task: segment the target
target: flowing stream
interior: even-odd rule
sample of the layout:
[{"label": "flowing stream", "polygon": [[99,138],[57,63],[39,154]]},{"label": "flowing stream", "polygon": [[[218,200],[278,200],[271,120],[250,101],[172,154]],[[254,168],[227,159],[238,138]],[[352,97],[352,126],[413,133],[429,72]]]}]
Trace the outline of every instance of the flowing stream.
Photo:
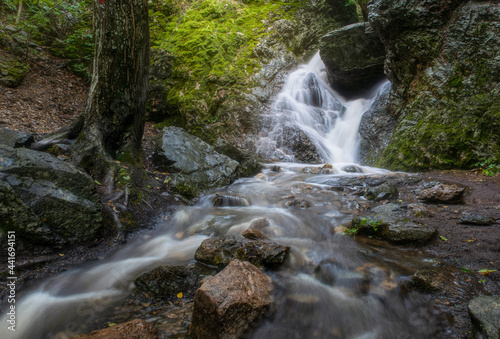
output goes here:
[{"label": "flowing stream", "polygon": [[[291,247],[291,254],[286,266],[267,273],[273,278],[275,307],[265,320],[247,334],[254,338],[431,338],[437,327],[427,301],[420,295],[406,292],[400,288],[400,277],[427,261],[414,250],[400,248],[376,242],[363,242],[343,234],[341,226],[346,224],[370,204],[360,196],[346,194],[341,190],[331,189],[343,181],[361,177],[378,177],[403,175],[356,164],[359,123],[362,115],[372,104],[373,99],[344,100],[326,85],[321,70],[321,60],[316,56],[310,63],[291,74],[282,92],[277,98],[267,119],[269,124],[259,145],[260,152],[283,162],[266,165],[262,175],[241,179],[217,193],[247,198],[250,206],[214,207],[212,203],[215,192],[202,197],[196,205],[182,208],[156,230],[133,242],[106,260],[86,267],[61,274],[44,282],[36,289],[18,297],[16,332],[7,331],[7,316],[1,317],[0,338],[45,338],[65,334],[69,336],[89,330],[90,323],[102,315],[108,306],[128,295],[134,287],[133,280],[142,273],[158,265],[184,265],[193,261],[195,251],[203,240],[212,235],[239,234],[246,229],[258,225],[263,233],[279,243]],[[321,166],[294,163],[295,156],[282,138],[286,129],[304,132],[316,147],[320,159],[333,165],[325,172]]]}]

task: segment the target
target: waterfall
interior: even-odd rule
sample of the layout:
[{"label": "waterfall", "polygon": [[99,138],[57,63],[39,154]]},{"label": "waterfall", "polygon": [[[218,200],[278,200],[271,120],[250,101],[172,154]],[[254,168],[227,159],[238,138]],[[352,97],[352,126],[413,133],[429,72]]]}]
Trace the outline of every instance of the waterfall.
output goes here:
[{"label": "waterfall", "polygon": [[[313,147],[312,151],[317,152],[320,162],[339,163],[356,163],[359,143],[358,129],[362,116],[372,105],[375,95],[369,99],[363,98],[347,101],[329,87],[326,81],[326,73],[318,52],[307,65],[303,65],[290,74],[281,93],[279,93],[271,107],[270,111],[263,117],[263,127],[261,137],[257,144],[257,151],[267,159],[291,162],[299,161],[298,152],[303,151],[304,145],[304,140],[311,143]],[[380,85],[372,92],[376,94],[382,86]],[[311,147],[306,151],[311,151]]]}]

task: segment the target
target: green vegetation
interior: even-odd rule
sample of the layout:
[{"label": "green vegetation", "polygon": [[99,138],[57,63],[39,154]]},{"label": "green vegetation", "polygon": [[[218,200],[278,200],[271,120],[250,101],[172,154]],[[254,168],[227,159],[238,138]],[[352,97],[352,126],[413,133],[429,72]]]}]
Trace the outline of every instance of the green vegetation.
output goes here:
[{"label": "green vegetation", "polygon": [[352,227],[343,232],[345,233],[343,234],[350,235],[356,235],[362,229],[364,233],[371,234],[375,234],[379,231],[379,227],[382,223],[382,220],[376,220],[364,217],[362,218],[357,218],[352,221]]},{"label": "green vegetation", "polygon": [[474,166],[480,166],[482,170],[482,174],[489,176],[494,176],[498,173],[500,172],[500,164],[497,160],[493,158],[490,158],[483,161],[474,164]]},{"label": "green vegetation", "polygon": [[[2,40],[11,38],[19,40],[28,39],[38,45],[49,47],[51,53],[62,58],[69,59],[68,65],[75,73],[90,80],[90,65],[93,58],[94,48],[92,33],[92,4],[90,0],[78,0],[74,1],[68,0],[49,0],[23,1],[23,6],[20,13],[18,8],[19,1],[5,0],[0,5],[0,21],[6,25],[11,24],[24,33],[20,35],[19,31],[12,36],[12,31],[8,36],[2,37]],[[25,38],[23,34],[28,34]]]}]

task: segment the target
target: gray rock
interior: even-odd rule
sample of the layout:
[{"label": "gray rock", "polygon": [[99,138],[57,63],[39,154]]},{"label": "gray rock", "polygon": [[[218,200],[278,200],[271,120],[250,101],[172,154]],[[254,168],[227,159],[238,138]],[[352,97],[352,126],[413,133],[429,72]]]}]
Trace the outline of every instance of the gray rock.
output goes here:
[{"label": "gray rock", "polygon": [[289,247],[281,245],[271,241],[259,240],[254,240],[233,236],[226,236],[218,238],[211,238],[204,240],[196,251],[195,255],[195,259],[205,264],[221,267],[228,265],[234,259],[236,259],[248,261],[257,266],[276,266],[283,263],[289,251]]},{"label": "gray rock", "polygon": [[495,219],[488,215],[485,215],[477,213],[464,213],[464,214],[459,220],[460,224],[481,225],[491,225],[495,223]]},{"label": "gray rock", "polygon": [[474,323],[483,335],[488,339],[496,339],[500,338],[500,296],[486,296],[482,295],[475,298],[469,302],[468,309],[470,315]]},{"label": "gray rock", "polygon": [[359,132],[361,137],[360,148],[360,161],[362,164],[373,165],[375,160],[388,145],[392,136],[396,123],[396,118],[390,111],[390,96],[391,84],[387,83],[379,92],[369,110],[363,114],[359,128]]},{"label": "gray rock", "polygon": [[254,153],[242,150],[222,139],[218,139],[213,146],[216,152],[227,156],[236,161],[240,163],[239,172],[239,176],[244,177],[252,176],[262,171],[262,165],[259,161],[258,156]]},{"label": "gray rock", "polygon": [[222,271],[213,277],[208,277],[196,293],[194,303],[194,307],[190,332],[191,336],[198,339],[213,338],[239,338],[245,331],[251,323],[259,319],[270,307],[273,301],[269,293],[272,289],[271,279],[254,266],[248,262],[234,260]]},{"label": "gray rock", "polygon": [[224,155],[217,153],[214,148],[200,139],[189,134],[181,128],[175,127],[165,127],[163,132],[155,141],[155,150],[153,155],[153,159],[156,165],[162,170],[170,172],[175,175],[174,185],[192,185],[201,190],[228,185],[237,178],[238,169],[239,163]]},{"label": "gray rock", "polygon": [[397,199],[399,194],[397,189],[395,185],[389,182],[387,182],[375,187],[370,187],[365,190],[364,197],[369,200],[379,201],[384,200],[388,200]]},{"label": "gray rock", "polygon": [[184,266],[160,266],[143,274],[136,279],[134,283],[138,290],[149,294],[157,298],[170,299],[178,299],[177,295],[181,293],[186,297],[194,297],[196,291],[200,286],[203,279],[207,276],[215,275],[216,271],[207,267],[197,266],[186,267]]},{"label": "gray rock", "polygon": [[429,203],[437,203],[456,204],[462,202],[463,196],[466,189],[459,187],[455,184],[451,185],[440,184],[431,188],[425,189],[420,192],[418,198],[424,202]]},{"label": "gray rock", "polygon": [[376,83],[384,78],[384,71],[385,49],[376,32],[374,32],[368,23],[356,23],[329,33],[321,39],[320,54],[326,68],[329,81],[332,87],[342,94],[349,96],[362,94],[360,92],[368,90]]},{"label": "gray rock", "polygon": [[423,225],[418,224],[407,219],[407,209],[397,204],[390,203],[378,206],[372,209],[373,214],[365,218],[354,218],[351,223],[351,227],[358,229],[358,233],[362,235],[373,235],[382,239],[395,243],[415,243],[422,244],[431,240],[437,232],[435,228],[431,226]]},{"label": "gray rock", "polygon": [[6,128],[0,128],[0,145],[4,145],[15,148],[24,147],[29,148],[34,141],[33,135],[30,135],[17,131]]},{"label": "gray rock", "polygon": [[92,178],[69,163],[62,161],[48,154],[21,148],[16,149],[0,145],[0,227],[3,231],[15,230],[19,238],[29,242],[59,246],[66,244],[87,242],[93,240],[102,225],[101,205]]}]

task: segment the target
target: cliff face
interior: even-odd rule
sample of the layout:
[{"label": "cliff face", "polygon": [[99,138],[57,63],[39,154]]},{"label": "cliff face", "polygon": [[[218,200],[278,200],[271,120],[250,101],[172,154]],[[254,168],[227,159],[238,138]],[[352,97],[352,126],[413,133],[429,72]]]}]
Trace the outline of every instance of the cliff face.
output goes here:
[{"label": "cliff face", "polygon": [[377,156],[368,155],[369,163],[377,166],[405,170],[424,170],[432,168],[462,168],[469,167],[479,160],[490,158],[500,159],[500,88],[498,84],[500,77],[500,5],[498,1],[456,1],[442,0],[420,1],[398,0],[377,0],[370,5],[369,22],[379,35],[386,48],[385,73],[393,84],[388,109],[397,120],[393,135],[386,149]]},{"label": "cliff face", "polygon": [[288,71],[318,50],[319,38],[327,32],[358,20],[355,6],[346,6],[344,0],[321,0],[313,2],[299,0],[285,1],[243,1],[213,0],[191,1],[171,0],[157,6],[151,6],[152,68],[149,115],[150,119],[165,126],[173,125],[182,127],[210,143],[222,136],[243,146],[245,133],[250,133],[258,124],[259,115],[269,100],[280,88]]}]

